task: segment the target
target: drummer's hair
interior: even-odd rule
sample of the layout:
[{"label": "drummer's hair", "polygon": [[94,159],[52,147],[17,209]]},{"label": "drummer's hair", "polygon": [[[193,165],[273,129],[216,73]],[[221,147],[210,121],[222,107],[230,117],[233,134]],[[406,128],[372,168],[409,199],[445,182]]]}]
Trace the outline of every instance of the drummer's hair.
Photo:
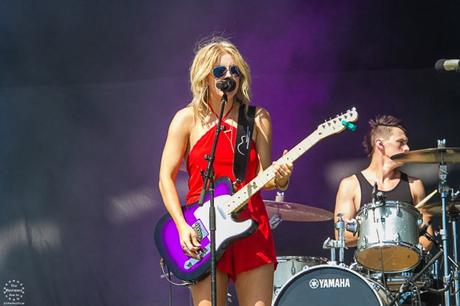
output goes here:
[{"label": "drummer's hair", "polygon": [[368,132],[364,137],[364,139],[362,143],[365,151],[369,158],[371,157],[374,151],[374,145],[376,137],[379,136],[386,138],[390,137],[392,128],[399,128],[404,131],[407,136],[407,130],[403,123],[401,119],[390,115],[379,115],[373,119],[369,120],[369,124],[370,128]]}]

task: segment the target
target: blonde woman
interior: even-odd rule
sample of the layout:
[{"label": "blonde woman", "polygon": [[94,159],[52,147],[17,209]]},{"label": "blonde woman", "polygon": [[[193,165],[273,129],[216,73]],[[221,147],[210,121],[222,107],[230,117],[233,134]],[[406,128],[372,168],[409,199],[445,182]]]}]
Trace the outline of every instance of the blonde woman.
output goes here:
[{"label": "blonde woman", "polygon": [[[186,198],[189,205],[198,201],[203,183],[200,171],[206,169],[207,162],[203,157],[210,153],[221,104],[222,92],[216,87],[216,83],[224,78],[232,78],[236,83],[235,89],[228,93],[228,102],[224,110],[223,125],[225,129],[220,134],[214,164],[215,177],[228,176],[234,183],[233,162],[238,114],[240,104],[248,105],[250,98],[250,68],[235,46],[227,40],[220,38],[214,38],[201,45],[196,54],[190,70],[190,79],[193,98],[190,104],[176,113],[170,125],[161,161],[159,186],[165,205],[177,228],[184,253],[191,257],[198,257],[200,243],[197,234],[184,218],[175,184],[175,179],[181,163],[185,160],[189,177],[189,190]],[[219,306],[225,305],[228,280],[234,280],[240,306],[266,306],[271,305],[274,268],[276,264],[275,250],[266,210],[260,194],[256,193],[250,199],[247,206],[240,214],[239,219],[252,218],[258,225],[256,231],[248,237],[236,241],[231,244],[217,263],[217,300]],[[271,147],[272,130],[270,116],[265,109],[256,107],[253,135],[249,151],[249,159],[245,180],[234,188],[240,188],[253,179],[260,172],[272,164]],[[211,305],[211,281],[208,276],[190,287],[195,306]],[[276,177],[263,187],[269,189],[286,189],[294,165],[290,164],[275,165]]]}]

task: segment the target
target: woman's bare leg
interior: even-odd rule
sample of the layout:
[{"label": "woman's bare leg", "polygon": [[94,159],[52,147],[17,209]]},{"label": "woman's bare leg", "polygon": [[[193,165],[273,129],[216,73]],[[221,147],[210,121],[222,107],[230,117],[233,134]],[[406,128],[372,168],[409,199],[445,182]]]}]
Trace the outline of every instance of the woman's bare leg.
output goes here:
[{"label": "woman's bare leg", "polygon": [[238,274],[235,284],[237,292],[239,304],[241,306],[270,306],[272,301],[273,289],[274,268],[273,264],[268,264],[255,268],[255,269]]},{"label": "woman's bare leg", "polygon": [[[198,283],[189,287],[191,291],[193,300],[195,306],[211,306],[211,275],[202,280]],[[225,306],[226,304],[228,277],[227,275],[218,269],[216,269],[217,273],[216,275],[217,285],[217,300],[218,306]]]}]

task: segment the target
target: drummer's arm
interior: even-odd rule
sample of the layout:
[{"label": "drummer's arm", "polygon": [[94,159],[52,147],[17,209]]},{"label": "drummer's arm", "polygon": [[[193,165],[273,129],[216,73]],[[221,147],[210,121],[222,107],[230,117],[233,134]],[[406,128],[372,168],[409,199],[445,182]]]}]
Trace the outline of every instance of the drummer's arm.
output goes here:
[{"label": "drummer's arm", "polygon": [[[425,198],[425,191],[423,183],[420,179],[411,178],[410,183],[412,196],[414,201],[414,205],[415,205]],[[419,237],[419,242],[423,247],[423,249],[427,251],[432,248],[433,244],[429,239],[424,236]],[[423,213],[423,209],[419,209],[420,213],[422,213],[422,217],[424,225],[430,224],[431,218],[431,216],[425,213]],[[433,229],[431,225],[429,225],[426,232],[434,238],[434,234]]]},{"label": "drummer's arm", "polygon": [[[355,197],[356,192],[358,187],[356,178],[353,176],[342,179],[340,183],[337,194],[336,198],[336,202],[334,214],[334,222],[338,221],[337,220],[337,214],[342,213],[345,221],[348,221],[352,219],[356,216]],[[356,246],[357,241],[358,237],[349,231],[345,231],[345,236],[346,246],[351,247]],[[338,232],[336,229],[335,234],[336,239],[338,239]]]}]

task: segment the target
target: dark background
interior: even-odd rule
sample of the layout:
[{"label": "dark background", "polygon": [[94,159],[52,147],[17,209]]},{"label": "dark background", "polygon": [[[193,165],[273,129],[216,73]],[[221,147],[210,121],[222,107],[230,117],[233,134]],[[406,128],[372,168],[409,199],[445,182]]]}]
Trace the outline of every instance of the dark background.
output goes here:
[{"label": "dark background", "polygon": [[[22,300],[26,305],[168,305],[168,284],[160,279],[159,258],[153,243],[153,229],[156,221],[165,211],[157,188],[159,163],[168,125],[174,113],[190,101],[188,71],[197,41],[214,34],[225,35],[236,44],[251,66],[253,75],[253,103],[267,108],[272,115],[274,158],[313,132],[320,123],[355,105],[360,113],[359,131],[331,137],[315,146],[297,162],[286,200],[333,210],[338,180],[365,166],[366,160],[360,144],[369,119],[379,114],[392,114],[403,118],[408,126],[411,149],[435,147],[437,139],[446,138],[448,146],[460,146],[459,122],[460,74],[435,72],[433,66],[439,58],[460,58],[458,1],[260,1],[113,1],[52,0],[34,1],[2,0],[0,7],[0,286],[11,280],[19,280],[26,290]],[[332,234],[332,223],[284,223],[274,231],[278,255],[329,256],[321,247],[323,241]],[[435,165],[420,165],[407,168],[410,174],[423,178],[428,193],[437,186],[437,169]],[[188,295],[185,288],[173,289],[174,305],[188,305]],[[460,183],[458,166],[450,166],[449,185],[458,188]],[[181,197],[186,193],[186,174],[180,174],[178,180]],[[274,198],[273,192],[264,194],[264,198]],[[1,294],[0,303],[8,300]]]}]

